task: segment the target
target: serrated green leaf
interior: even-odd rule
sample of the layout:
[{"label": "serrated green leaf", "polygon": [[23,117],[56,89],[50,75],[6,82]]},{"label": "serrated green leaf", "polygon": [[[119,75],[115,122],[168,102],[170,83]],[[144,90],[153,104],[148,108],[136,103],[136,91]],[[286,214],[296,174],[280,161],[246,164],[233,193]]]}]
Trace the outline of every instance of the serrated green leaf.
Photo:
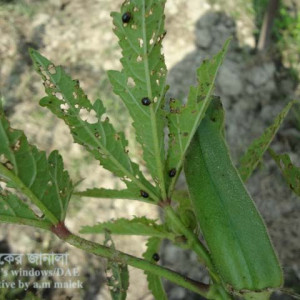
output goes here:
[{"label": "serrated green leaf", "polygon": [[291,190],[297,195],[300,196],[300,168],[295,166],[291,161],[291,160],[288,154],[276,154],[273,150],[269,148],[269,152],[282,172],[282,174]]},{"label": "serrated green leaf", "polygon": [[[123,68],[122,72],[114,71],[109,71],[108,75],[114,91],[123,101],[128,109],[133,121],[133,125],[136,131],[137,141],[142,145],[143,151],[143,156],[147,166],[155,182],[159,182],[163,198],[165,198],[164,141],[164,132],[165,120],[162,107],[164,106],[164,97],[166,90],[166,69],[164,57],[161,53],[161,43],[165,34],[164,25],[164,10],[165,0],[150,1],[140,0],[125,1],[121,9],[121,13],[112,13],[113,20],[115,27],[115,33],[119,39],[119,44],[122,49],[122,57],[121,61]],[[122,23],[122,16],[126,12],[131,14],[131,20],[127,23]],[[142,105],[142,98],[147,98],[151,101],[150,105]]]},{"label": "serrated green leaf", "polygon": [[154,236],[164,238],[168,238],[170,235],[168,231],[166,230],[164,225],[160,225],[156,223],[156,220],[149,219],[145,217],[135,217],[131,220],[122,218],[102,223],[98,223],[97,225],[91,226],[83,226],[80,232],[88,234],[95,233],[103,233],[108,229],[112,234],[123,235],[133,235]]},{"label": "serrated green leaf", "polygon": [[53,209],[51,208],[56,215],[60,215],[60,220],[64,220],[67,210],[68,204],[72,194],[73,190],[73,185],[70,180],[68,172],[64,171],[63,160],[59,154],[56,150],[51,152],[48,158],[48,168],[51,182],[55,186],[49,192],[48,198],[50,203],[50,199],[57,199],[57,203],[59,204],[59,209],[54,207],[58,204],[53,204]]},{"label": "serrated green leaf", "polygon": [[[156,300],[166,300],[168,299],[166,294],[160,277],[149,272],[145,272],[146,276],[147,276],[148,286],[149,290],[151,291],[153,295]],[[146,243],[147,249],[143,254],[143,256],[145,259],[154,263],[155,261],[153,258],[153,254],[159,252],[160,245],[161,243],[161,239],[153,237],[149,238],[147,244]]]},{"label": "serrated green leaf", "polygon": [[6,190],[3,190],[0,186],[0,222],[16,223],[20,224],[29,225],[46,229],[48,229],[51,227],[51,223],[45,220],[43,220],[34,214],[27,204],[20,200],[17,196]]},{"label": "serrated green leaf", "polygon": [[84,191],[80,191],[74,192],[74,195],[76,195],[84,197],[103,198],[118,199],[126,199],[137,200],[148,203],[153,204],[153,200],[147,200],[147,198],[143,198],[140,194],[139,190],[135,188],[131,189],[116,190],[101,188],[95,188],[91,189],[88,189]]},{"label": "serrated green leaf", "polygon": [[[129,277],[128,266],[123,264],[118,263],[113,261],[108,261],[107,267],[106,268],[107,282],[110,292],[111,296],[113,300],[125,300],[127,295],[127,291],[129,286]],[[105,238],[104,245],[111,248],[111,249],[115,249],[115,247],[112,239],[110,235],[109,231],[105,230]]]},{"label": "serrated green leaf", "polygon": [[171,196],[177,179],[181,171],[184,158],[189,145],[195,132],[204,116],[207,109],[211,101],[214,84],[218,70],[223,61],[229,45],[230,39],[228,39],[225,43],[221,51],[210,60],[204,61],[197,71],[197,75],[198,85],[195,87],[192,86],[189,93],[187,103],[183,105],[177,100],[171,98],[170,105],[170,112],[167,117],[169,128],[169,146],[167,162],[167,166],[168,170],[175,169],[176,173],[169,184],[168,195]]},{"label": "serrated green leaf", "polygon": [[264,132],[259,138],[254,140],[240,160],[239,172],[244,183],[251,175],[261,160],[265,152],[268,148],[273,139],[288,113],[290,109],[295,102],[296,101],[290,101],[285,107],[278,115],[271,126],[267,128]]},{"label": "serrated green leaf", "polygon": [[108,118],[103,119],[105,113],[105,109],[100,99],[98,99],[92,104],[80,87],[78,81],[71,79],[60,66],[57,67],[51,62],[36,51],[31,49],[30,54],[34,62],[35,68],[44,80],[45,90],[48,96],[41,99],[40,104],[48,108],[58,117],[62,119],[69,127],[75,142],[83,146],[100,162],[103,167],[112,172],[126,182],[129,183],[133,182],[139,188],[146,191],[153,199],[157,199],[155,188],[146,180],[140,171],[138,165],[130,160],[127,149],[128,144],[123,132],[116,132],[113,127],[109,122]]},{"label": "serrated green leaf", "polygon": [[13,129],[10,126],[4,115],[1,104],[0,105],[0,180],[6,182],[7,187],[13,188],[17,190],[32,201],[45,215],[47,220],[54,224],[64,220],[68,204],[73,190],[73,186],[68,174],[63,168],[63,162],[61,157],[57,151],[53,151],[47,160],[45,152],[39,151],[36,147],[29,144],[26,137],[22,131]]}]

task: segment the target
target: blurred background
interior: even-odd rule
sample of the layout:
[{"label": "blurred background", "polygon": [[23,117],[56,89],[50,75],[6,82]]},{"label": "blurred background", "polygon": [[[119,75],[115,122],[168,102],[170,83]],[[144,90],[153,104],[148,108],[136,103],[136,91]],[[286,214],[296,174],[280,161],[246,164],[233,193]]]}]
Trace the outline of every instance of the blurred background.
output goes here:
[{"label": "blurred background", "polygon": [[[195,70],[203,60],[218,52],[229,35],[233,37],[229,52],[218,76],[215,94],[221,96],[226,112],[226,134],[234,160],[238,160],[252,140],[260,135],[289,100],[299,98],[300,58],[300,0],[294,0],[169,0],[166,5],[166,26],[167,34],[164,41],[164,52],[169,73],[168,78],[170,89],[167,96],[185,100],[190,84],[195,84]],[[122,184],[98,165],[90,155],[74,144],[66,126],[45,109],[39,107],[38,102],[44,95],[42,80],[35,74],[28,52],[28,47],[33,47],[58,65],[63,65],[73,79],[78,79],[90,99],[101,98],[106,106],[111,120],[118,130],[124,129],[129,138],[131,153],[136,154],[130,118],[120,100],[113,94],[106,73],[107,69],[121,69],[119,60],[121,56],[117,40],[112,31],[111,11],[119,10],[122,0],[0,0],[0,95],[13,128],[23,129],[30,142],[49,153],[56,148],[63,154],[65,165],[75,182],[85,178],[80,188],[95,187],[118,188]],[[276,166],[269,156],[265,155],[264,160],[247,185],[265,220],[282,263],[286,278],[285,287],[291,288],[300,294],[300,201],[287,187]],[[31,285],[28,291],[0,289],[0,299],[110,299],[103,272],[104,261],[63,244],[49,233],[27,227],[0,224],[0,253],[69,252],[69,267],[78,267],[84,289],[35,289],[32,282],[44,281],[41,277],[31,277]],[[152,218],[160,218],[160,212],[152,206],[134,201],[76,198],[71,199],[66,225],[76,233],[82,225],[90,225],[114,218],[146,215]],[[289,153],[294,163],[299,165],[300,151],[300,111],[295,105],[271,146],[275,151]],[[161,261],[165,265],[198,280],[207,281],[205,273],[199,269],[195,255],[177,248],[166,242],[161,250]],[[131,283],[127,299],[153,299],[147,290],[147,284],[142,271],[130,268]],[[145,249],[145,239],[138,237],[115,237],[117,249],[139,256]],[[169,299],[202,299],[196,295],[166,282]],[[291,299],[291,296],[275,293],[272,299]],[[103,236],[90,235],[86,237],[102,243]],[[179,186],[184,187],[184,179],[180,178]],[[47,279],[53,281],[59,280],[54,277]]]}]

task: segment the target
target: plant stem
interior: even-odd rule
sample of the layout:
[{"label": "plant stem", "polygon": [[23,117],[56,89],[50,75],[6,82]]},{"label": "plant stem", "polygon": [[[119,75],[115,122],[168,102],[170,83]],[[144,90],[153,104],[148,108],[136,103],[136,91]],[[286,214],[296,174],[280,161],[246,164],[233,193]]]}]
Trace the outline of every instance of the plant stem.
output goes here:
[{"label": "plant stem", "polygon": [[221,281],[218,275],[212,262],[208,251],[205,247],[199,240],[197,236],[187,228],[185,226],[182,222],[180,218],[171,206],[165,206],[164,209],[165,213],[177,229],[179,231],[186,237],[191,250],[192,250],[197,254],[200,261],[208,268],[210,275],[212,279],[215,283],[221,284]]},{"label": "plant stem", "polygon": [[168,217],[172,223],[177,229],[179,231],[187,238],[188,242],[191,247],[198,255],[201,262],[205,264],[208,268],[212,267],[212,263],[207,250],[201,243],[198,239],[189,229],[185,227],[180,218],[171,206],[165,206],[164,209],[165,213]]},{"label": "plant stem", "polygon": [[209,285],[204,284],[193,280],[180,274],[168,269],[139,258],[133,256],[110,248],[104,246],[94,242],[89,241],[73,234],[67,236],[62,238],[61,239],[70,244],[87,252],[112,260],[121,264],[127,264],[142,270],[150,272],[155,275],[165,278],[183,287],[201,295],[205,297],[209,290]]}]

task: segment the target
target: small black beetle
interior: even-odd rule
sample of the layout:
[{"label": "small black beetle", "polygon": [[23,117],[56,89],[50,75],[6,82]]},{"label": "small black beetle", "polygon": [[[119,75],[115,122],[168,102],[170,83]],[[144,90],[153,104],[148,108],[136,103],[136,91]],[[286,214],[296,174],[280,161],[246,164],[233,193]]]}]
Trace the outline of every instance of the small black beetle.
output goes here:
[{"label": "small black beetle", "polygon": [[169,177],[174,177],[176,174],[176,170],[177,169],[173,168],[169,171]]},{"label": "small black beetle", "polygon": [[143,105],[148,106],[151,104],[151,100],[147,97],[144,97],[141,101]]},{"label": "small black beetle", "polygon": [[160,257],[158,253],[154,253],[152,257],[153,260],[157,262],[160,260]]},{"label": "small black beetle", "polygon": [[131,13],[129,12],[125,12],[122,16],[122,22],[125,23],[129,23],[131,19]]},{"label": "small black beetle", "polygon": [[141,189],[140,193],[143,198],[148,198],[149,196],[150,195],[146,192],[142,190]]}]

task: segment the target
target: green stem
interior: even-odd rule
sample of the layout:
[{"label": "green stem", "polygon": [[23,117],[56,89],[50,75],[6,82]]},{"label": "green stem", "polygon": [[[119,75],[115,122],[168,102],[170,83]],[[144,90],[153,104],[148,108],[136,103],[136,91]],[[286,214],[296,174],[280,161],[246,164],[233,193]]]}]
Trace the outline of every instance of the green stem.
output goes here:
[{"label": "green stem", "polygon": [[189,229],[185,227],[180,218],[171,206],[165,206],[164,209],[165,213],[168,217],[168,218],[177,229],[179,231],[186,237],[191,248],[192,249],[194,250],[196,254],[198,254],[199,258],[203,264],[204,263],[209,269],[213,266],[208,252],[206,248],[202,244],[199,240]]},{"label": "green stem", "polygon": [[21,180],[5,167],[0,163],[0,177],[2,177],[7,180],[13,183],[21,193],[27,197],[44,213],[46,218],[53,224],[57,224],[59,221],[52,213],[32,192]]},{"label": "green stem", "polygon": [[160,266],[139,258],[133,256],[104,246],[84,239],[80,237],[70,233],[67,237],[60,238],[70,244],[87,252],[112,260],[121,264],[126,264],[151,273],[158,276],[163,277],[183,287],[201,295],[205,297],[209,290],[209,286],[195,281],[191,279],[166,268]]},{"label": "green stem", "polygon": [[220,279],[211,260],[208,250],[205,247],[200,241],[196,235],[187,228],[185,226],[182,222],[180,218],[171,206],[165,206],[164,209],[166,215],[168,215],[168,218],[177,229],[180,232],[186,237],[191,250],[192,250],[197,254],[200,261],[201,262],[208,268],[210,275],[213,281],[214,282],[221,285],[222,284]]}]

